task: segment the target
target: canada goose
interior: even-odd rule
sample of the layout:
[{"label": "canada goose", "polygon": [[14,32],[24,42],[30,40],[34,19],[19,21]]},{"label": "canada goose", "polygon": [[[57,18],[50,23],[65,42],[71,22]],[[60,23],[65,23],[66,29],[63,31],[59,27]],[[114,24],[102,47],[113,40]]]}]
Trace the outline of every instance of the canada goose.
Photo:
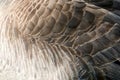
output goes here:
[{"label": "canada goose", "polygon": [[120,56],[120,17],[106,10],[88,3],[82,0],[0,0],[0,80],[120,80],[120,66],[114,63],[115,61],[119,60]]}]

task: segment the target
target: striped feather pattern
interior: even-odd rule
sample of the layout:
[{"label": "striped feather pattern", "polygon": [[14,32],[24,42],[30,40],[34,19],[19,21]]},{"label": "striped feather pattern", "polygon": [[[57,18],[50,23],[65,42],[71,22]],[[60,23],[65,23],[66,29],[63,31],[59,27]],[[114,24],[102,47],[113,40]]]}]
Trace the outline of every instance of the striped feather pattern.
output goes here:
[{"label": "striped feather pattern", "polygon": [[[120,17],[106,10],[101,8],[85,2],[82,0],[16,0],[8,1],[10,0],[0,1],[0,7],[1,5],[0,12],[0,80],[106,80],[111,75],[106,73],[109,72],[114,75],[115,71],[114,73],[111,68],[115,68],[119,67],[112,62],[119,60],[120,56],[120,48],[119,50],[120,45],[119,41],[120,35],[120,22],[119,24]],[[119,79],[112,77],[111,80],[119,80]],[[120,74],[117,70],[118,76]]]}]

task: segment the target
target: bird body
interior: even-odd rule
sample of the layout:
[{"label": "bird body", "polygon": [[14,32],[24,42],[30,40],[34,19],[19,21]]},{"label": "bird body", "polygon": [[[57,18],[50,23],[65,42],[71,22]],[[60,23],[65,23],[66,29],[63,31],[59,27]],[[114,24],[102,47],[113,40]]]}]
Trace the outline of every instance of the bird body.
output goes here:
[{"label": "bird body", "polygon": [[[116,15],[106,10],[84,2],[83,0],[18,0],[14,0],[10,1],[6,0],[1,3],[0,14],[0,80],[105,80],[108,72],[114,73],[116,68],[120,69],[118,65],[113,63],[115,61],[119,59],[120,57],[119,49],[120,45],[119,41],[120,33],[120,26],[116,19]],[[119,80],[120,78],[116,78],[115,79],[113,75],[113,80]],[[119,75],[120,71],[116,71]],[[111,16],[113,17],[111,20]]]}]

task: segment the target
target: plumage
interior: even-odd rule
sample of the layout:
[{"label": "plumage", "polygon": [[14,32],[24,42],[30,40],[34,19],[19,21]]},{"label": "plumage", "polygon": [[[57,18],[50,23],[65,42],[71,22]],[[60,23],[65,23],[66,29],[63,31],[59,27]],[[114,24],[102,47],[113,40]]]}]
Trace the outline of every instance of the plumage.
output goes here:
[{"label": "plumage", "polygon": [[120,59],[120,21],[119,23],[120,18],[119,16],[109,11],[102,8],[98,7],[83,0],[10,0],[0,0],[0,80],[120,80],[120,74],[119,69],[120,71],[119,65],[114,62]]}]

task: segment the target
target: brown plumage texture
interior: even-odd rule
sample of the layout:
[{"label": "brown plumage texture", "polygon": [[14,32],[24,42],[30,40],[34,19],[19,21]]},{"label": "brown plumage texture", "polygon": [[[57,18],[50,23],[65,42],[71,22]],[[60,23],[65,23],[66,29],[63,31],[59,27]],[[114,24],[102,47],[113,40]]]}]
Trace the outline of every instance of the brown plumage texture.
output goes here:
[{"label": "brown plumage texture", "polygon": [[106,10],[96,6],[87,3],[82,0],[11,0],[13,1],[6,0],[4,1],[0,0],[1,4],[0,13],[0,80],[106,80],[104,79],[113,80],[119,80],[120,70],[119,66],[113,62],[119,60],[120,56],[120,40],[119,42],[120,34],[120,27],[119,23],[120,17]]}]

